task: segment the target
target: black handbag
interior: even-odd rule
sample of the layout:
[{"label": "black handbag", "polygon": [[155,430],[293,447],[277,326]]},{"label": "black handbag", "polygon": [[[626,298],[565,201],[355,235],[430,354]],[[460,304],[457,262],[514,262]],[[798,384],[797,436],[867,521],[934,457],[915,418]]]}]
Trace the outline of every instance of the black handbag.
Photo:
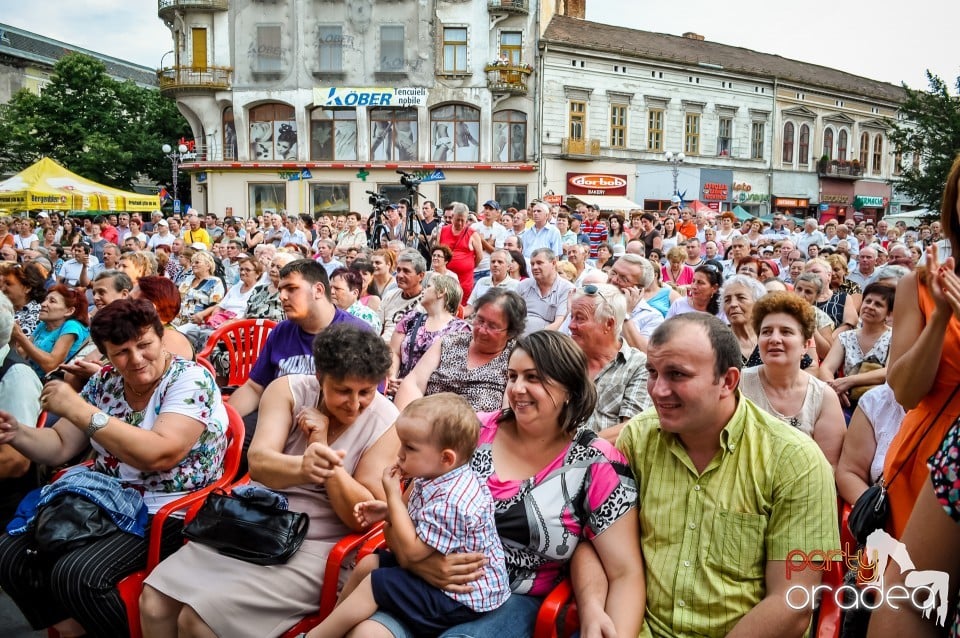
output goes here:
[{"label": "black handbag", "polygon": [[[895,480],[904,465],[900,465],[889,481],[885,482],[882,476],[862,494],[853,505],[848,520],[848,527],[854,537],[860,545],[865,545],[867,537],[874,531],[885,527],[889,516],[889,505],[887,491],[888,486]],[[920,442],[924,440],[932,427],[940,418],[947,407],[952,401],[960,386],[956,386],[938,412],[929,422],[923,435],[917,441],[910,453],[905,460],[910,459],[916,452]]]},{"label": "black handbag", "polygon": [[272,565],[286,563],[303,543],[309,526],[309,517],[304,513],[294,512],[232,495],[219,488],[210,493],[192,521],[183,529],[183,535],[188,539],[211,547],[224,555],[260,565]]},{"label": "black handbag", "polygon": [[34,524],[33,538],[35,548],[41,553],[49,557],[59,556],[90,542],[110,535],[119,529],[109,514],[92,501],[77,493],[67,492],[53,497],[50,501],[38,508]]}]

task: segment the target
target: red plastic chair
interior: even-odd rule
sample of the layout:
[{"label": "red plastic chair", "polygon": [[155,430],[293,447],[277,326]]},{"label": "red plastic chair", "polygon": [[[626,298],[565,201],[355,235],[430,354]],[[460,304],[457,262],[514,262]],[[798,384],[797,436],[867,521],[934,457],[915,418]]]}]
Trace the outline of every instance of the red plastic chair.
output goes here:
[{"label": "red plastic chair", "polygon": [[[843,561],[836,561],[831,565],[829,570],[825,571],[821,584],[828,586],[821,597],[814,638],[839,638],[842,627],[843,611],[837,603],[835,592],[843,585],[844,574],[846,567]],[[848,521],[852,506],[846,503],[842,499],[838,499],[841,548],[846,556],[856,551],[857,543],[848,526]]]},{"label": "red plastic chair", "polygon": [[[137,571],[127,576],[118,583],[118,590],[126,608],[129,630],[129,638],[142,638],[140,623],[139,600],[145,578],[160,561],[160,555],[163,524],[171,514],[186,510],[202,502],[208,493],[215,489],[227,487],[232,481],[239,467],[244,437],[244,422],[235,409],[224,403],[228,416],[228,442],[223,464],[223,472],[220,479],[201,489],[184,496],[164,506],[155,514],[151,523],[148,547],[147,565],[145,569]],[[59,638],[59,634],[54,628],[48,628],[48,638]],[[193,516],[188,515],[187,520]]]},{"label": "red plastic chair", "polygon": [[217,374],[208,360],[217,343],[222,343],[228,354],[230,362],[227,386],[238,387],[246,381],[272,329],[276,326],[276,322],[268,319],[241,319],[226,323],[211,334],[202,350],[197,354],[197,362]]},{"label": "red plastic chair", "polygon": [[339,541],[329,555],[326,564],[318,611],[303,618],[294,626],[283,634],[281,638],[294,638],[301,633],[307,632],[318,624],[330,614],[336,605],[338,599],[339,579],[341,568],[344,562],[352,553],[356,551],[356,562],[384,544],[383,523],[378,523],[366,532],[350,534]]},{"label": "red plastic chair", "polygon": [[534,632],[534,638],[561,638],[571,635],[579,629],[579,618],[570,580],[565,578],[547,595],[542,603],[537,616]]}]

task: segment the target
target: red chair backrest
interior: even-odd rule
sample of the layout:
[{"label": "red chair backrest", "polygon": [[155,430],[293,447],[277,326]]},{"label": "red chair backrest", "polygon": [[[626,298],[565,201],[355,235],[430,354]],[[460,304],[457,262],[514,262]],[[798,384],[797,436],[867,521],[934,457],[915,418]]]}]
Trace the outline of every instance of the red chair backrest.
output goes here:
[{"label": "red chair backrest", "polygon": [[208,359],[217,343],[223,344],[229,356],[230,364],[227,386],[240,386],[246,381],[264,345],[269,334],[277,323],[267,319],[242,319],[226,323],[211,334],[201,352],[197,354],[198,361]]}]

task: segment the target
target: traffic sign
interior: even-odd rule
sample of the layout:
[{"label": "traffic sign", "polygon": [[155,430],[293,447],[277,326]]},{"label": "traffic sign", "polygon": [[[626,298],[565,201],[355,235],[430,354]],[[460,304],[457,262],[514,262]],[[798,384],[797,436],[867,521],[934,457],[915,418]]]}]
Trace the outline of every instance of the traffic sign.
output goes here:
[{"label": "traffic sign", "polygon": [[175,199],[173,202],[173,212],[176,213],[180,213],[181,211],[181,203],[179,199]]}]

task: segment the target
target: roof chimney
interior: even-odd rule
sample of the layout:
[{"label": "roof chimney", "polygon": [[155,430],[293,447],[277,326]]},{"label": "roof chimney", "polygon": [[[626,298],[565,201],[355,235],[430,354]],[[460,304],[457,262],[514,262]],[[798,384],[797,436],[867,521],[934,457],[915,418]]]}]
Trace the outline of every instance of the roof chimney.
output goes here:
[{"label": "roof chimney", "polygon": [[686,32],[682,34],[682,37],[689,39],[701,41],[705,40],[705,36],[692,32]]},{"label": "roof chimney", "polygon": [[558,0],[558,14],[580,19],[585,19],[585,12],[586,0]]}]

